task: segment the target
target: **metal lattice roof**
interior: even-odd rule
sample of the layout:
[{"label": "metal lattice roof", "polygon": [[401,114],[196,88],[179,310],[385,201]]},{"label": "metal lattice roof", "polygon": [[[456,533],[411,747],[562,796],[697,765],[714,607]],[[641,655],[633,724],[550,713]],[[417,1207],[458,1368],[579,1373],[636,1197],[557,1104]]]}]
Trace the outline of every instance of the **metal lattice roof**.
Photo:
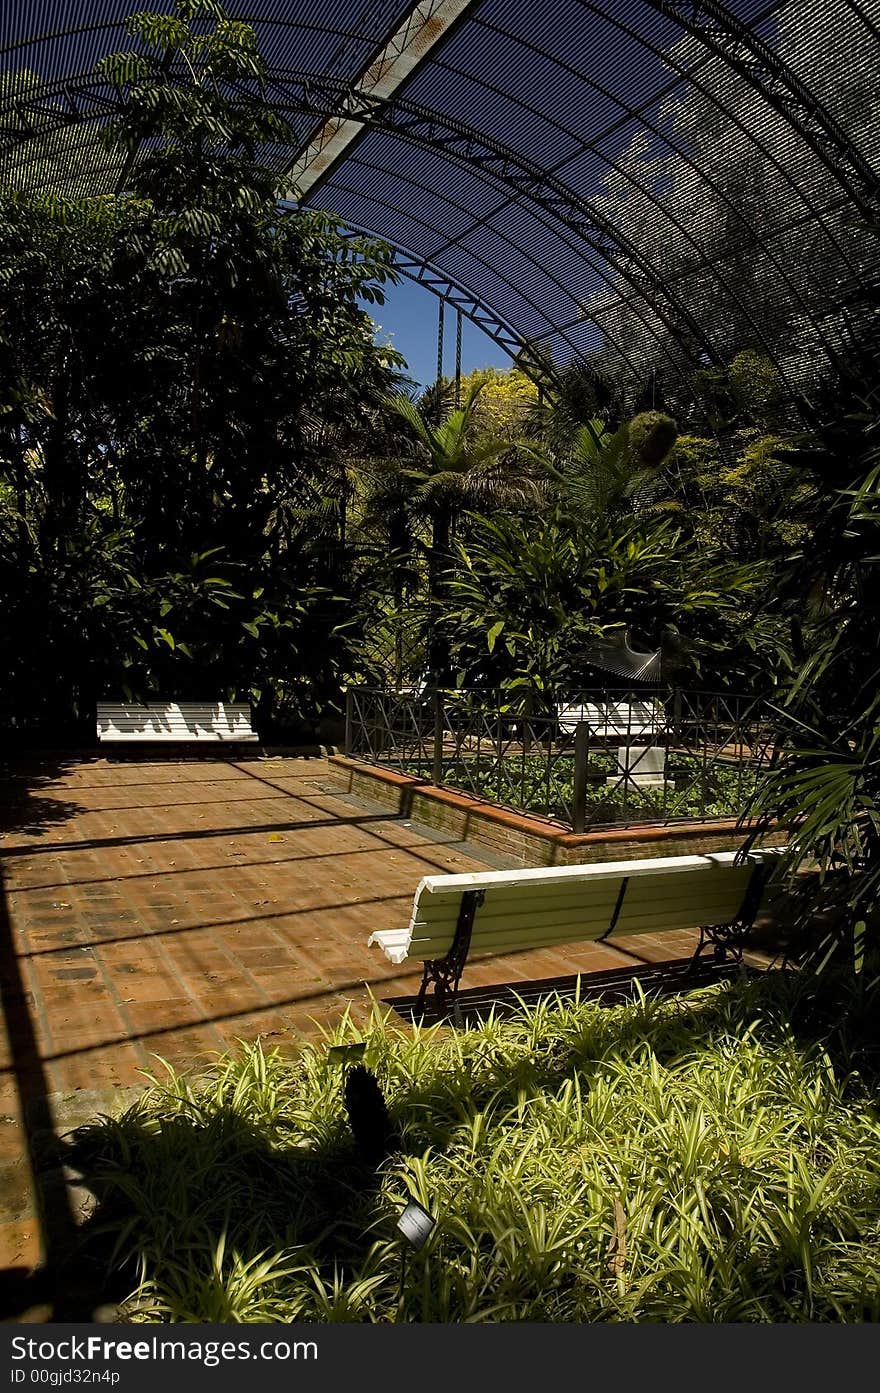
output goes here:
[{"label": "metal lattice roof", "polygon": [[[401,267],[456,303],[511,349],[525,341],[560,364],[583,354],[623,364],[636,378],[655,368],[677,376],[751,346],[769,355],[794,389],[841,350],[849,308],[878,271],[877,216],[880,187],[880,0],[458,0],[340,0],[229,0],[227,12],[254,25],[269,72],[268,94],[291,121],[298,145],[270,152],[279,172],[289,172],[292,196],[386,239],[398,250]],[[8,185],[86,193],[112,188],[119,171],[93,134],[116,100],[92,70],[100,56],[131,45],[124,19],[138,9],[170,10],[169,0],[6,0],[0,21],[0,179]]]}]

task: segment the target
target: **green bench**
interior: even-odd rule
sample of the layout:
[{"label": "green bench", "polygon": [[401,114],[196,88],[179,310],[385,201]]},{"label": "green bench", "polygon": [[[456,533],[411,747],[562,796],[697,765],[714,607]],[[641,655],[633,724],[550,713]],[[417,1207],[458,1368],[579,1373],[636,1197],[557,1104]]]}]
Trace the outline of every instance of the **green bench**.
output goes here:
[{"label": "green bench", "polygon": [[537,869],[430,876],[419,882],[408,927],[374,932],[369,939],[396,966],[415,960],[423,962],[423,978],[415,1011],[423,1010],[428,987],[433,983],[437,1008],[443,1012],[454,1007],[462,971],[471,953],[504,953],[616,938],[623,935],[699,928],[700,936],[693,963],[708,945],[718,960],[740,960],[747,935],[762,904],[770,871],[780,853],[778,849],[761,849],[744,856],[729,852]]}]

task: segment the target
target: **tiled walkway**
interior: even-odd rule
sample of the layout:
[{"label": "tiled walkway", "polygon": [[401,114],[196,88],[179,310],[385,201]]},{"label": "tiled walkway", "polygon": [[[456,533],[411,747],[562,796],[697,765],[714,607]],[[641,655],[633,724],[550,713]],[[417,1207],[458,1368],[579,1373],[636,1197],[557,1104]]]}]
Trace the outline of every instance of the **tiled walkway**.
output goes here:
[{"label": "tiled walkway", "polygon": [[[47,1252],[46,1224],[37,1222],[31,1181],[37,1137],[122,1104],[157,1055],[186,1067],[242,1038],[268,1037],[268,1043],[291,1049],[349,1008],[358,1019],[368,1013],[371,991],[379,1000],[413,994],[420,973],[401,974],[365,944],[372,929],[405,924],[417,881],[426,874],[476,869],[488,863],[477,847],[443,843],[434,833],[328,791],[326,766],[320,759],[263,759],[172,762],[71,760],[16,767],[0,784],[0,959],[5,1031],[0,1050],[0,1267],[29,1267]],[[530,952],[475,963],[465,973],[464,986],[522,982],[669,958],[689,952],[690,934],[626,940],[626,953],[607,944]]]}]

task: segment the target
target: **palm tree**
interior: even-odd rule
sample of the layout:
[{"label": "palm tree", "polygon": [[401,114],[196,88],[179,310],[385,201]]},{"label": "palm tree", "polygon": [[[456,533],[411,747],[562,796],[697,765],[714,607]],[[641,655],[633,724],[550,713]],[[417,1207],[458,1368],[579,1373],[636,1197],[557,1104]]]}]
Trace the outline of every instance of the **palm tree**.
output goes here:
[{"label": "palm tree", "polygon": [[563,499],[576,515],[591,521],[617,521],[634,513],[663,509],[665,501],[656,497],[659,472],[677,440],[677,428],[673,420],[662,412],[646,411],[612,431],[602,420],[592,419],[579,426],[570,437],[562,451],[537,448],[536,453],[542,459],[544,467],[557,482]]},{"label": "palm tree", "polygon": [[394,527],[402,550],[402,531],[405,519],[413,538],[422,519],[429,525],[429,539],[427,545],[428,653],[430,670],[438,680],[448,672],[448,653],[439,631],[439,619],[445,599],[455,525],[464,511],[494,509],[538,498],[538,489],[525,470],[515,442],[476,437],[473,427],[473,413],[483,384],[474,384],[461,407],[452,411],[440,425],[430,425],[415,402],[402,395],[389,399],[390,408],[408,425],[414,450],[405,458],[384,461],[383,473],[368,510],[374,517],[383,506],[386,526]]}]

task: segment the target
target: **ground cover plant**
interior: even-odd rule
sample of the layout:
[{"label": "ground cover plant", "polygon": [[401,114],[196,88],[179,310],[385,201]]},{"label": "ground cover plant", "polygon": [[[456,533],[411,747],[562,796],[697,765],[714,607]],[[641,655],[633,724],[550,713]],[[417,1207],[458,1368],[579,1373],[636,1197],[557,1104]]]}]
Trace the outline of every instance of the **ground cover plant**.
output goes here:
[{"label": "ground cover plant", "polygon": [[[110,1237],[132,1288],[128,1319],[176,1321],[856,1321],[880,1319],[880,1128],[872,1089],[878,1054],[859,1026],[876,1017],[876,1002],[846,985],[819,1010],[815,980],[778,972],[710,987],[682,998],[646,999],[611,1008],[583,1002],[548,1002],[467,1030],[408,1029],[377,1011],[366,1033],[366,1063],[383,1090],[395,1149],[377,1166],[357,1151],[345,1112],[340,1067],[328,1059],[327,1040],[290,1059],[252,1043],[197,1078],[159,1072],[155,1085],[118,1120],[105,1119],[75,1135],[73,1157],[101,1201],[92,1227]],[[396,1220],[411,1197],[438,1219],[427,1246],[403,1259]],[[349,1020],[331,1035],[335,1043],[359,1038]]]},{"label": "ground cover plant", "polygon": [[[653,822],[676,819],[739,818],[756,791],[760,776],[759,763],[710,763],[693,754],[670,754],[663,786],[639,786],[623,780],[615,751],[591,751],[585,800],[587,825],[624,822]],[[546,754],[538,755],[511,755],[507,758],[468,756],[443,760],[441,784],[516,809],[570,822],[574,798],[574,759]],[[429,772],[424,761],[403,761],[399,766],[402,772],[419,775]]]}]

